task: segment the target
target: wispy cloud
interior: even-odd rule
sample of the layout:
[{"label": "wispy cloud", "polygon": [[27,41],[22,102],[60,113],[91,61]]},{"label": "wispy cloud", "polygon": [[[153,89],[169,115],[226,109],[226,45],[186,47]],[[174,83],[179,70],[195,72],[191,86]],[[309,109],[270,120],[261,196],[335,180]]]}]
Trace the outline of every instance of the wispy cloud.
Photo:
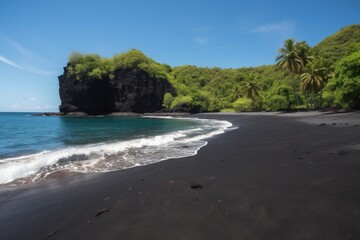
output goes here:
[{"label": "wispy cloud", "polygon": [[10,43],[16,50],[21,55],[21,59],[25,59],[26,60],[21,62],[23,63],[21,64],[10,59],[0,54],[0,62],[4,63],[20,70],[28,72],[45,76],[54,76],[55,72],[39,69],[31,64],[34,62],[39,62],[39,55],[27,49],[17,42],[9,38],[7,39]]},{"label": "wispy cloud", "polygon": [[21,70],[24,70],[24,68],[23,68],[14,62],[5,57],[4,56],[0,55],[0,61],[11,66]]},{"label": "wispy cloud", "polygon": [[203,46],[207,44],[208,42],[208,38],[206,37],[196,37],[194,40],[196,44],[201,45],[199,46]]},{"label": "wispy cloud", "polygon": [[40,70],[33,67],[32,66],[28,67],[24,67],[5,57],[1,55],[0,56],[0,62],[2,62],[13,67],[18,69],[24,71],[36,74],[47,76],[53,76],[55,73],[51,71]]},{"label": "wispy cloud", "polygon": [[15,47],[15,49],[23,55],[27,57],[34,57],[35,54],[31,51],[27,49],[21,45],[17,42],[12,39],[9,39],[10,43]]},{"label": "wispy cloud", "polygon": [[24,67],[5,57],[1,55],[0,56],[0,61],[11,66],[16,68],[20,70],[32,73],[47,76],[53,76],[55,73],[51,71],[46,71],[37,69],[31,66],[32,67]]},{"label": "wispy cloud", "polygon": [[266,24],[259,26],[255,28],[250,31],[252,33],[262,33],[279,32],[283,32],[287,33],[292,32],[295,28],[295,23],[290,21],[286,21],[276,24]]},{"label": "wispy cloud", "polygon": [[10,105],[9,108],[10,109],[16,109],[20,106],[19,105],[18,103],[14,103]]},{"label": "wispy cloud", "polygon": [[58,106],[54,105],[44,104],[36,104],[33,102],[17,102],[13,103],[4,108],[0,108],[3,111],[56,111],[58,110]]},{"label": "wispy cloud", "polygon": [[56,73],[52,71],[40,70],[34,68],[28,69],[30,68],[26,68],[25,71],[36,74],[51,77],[49,76],[53,76],[57,74]]}]

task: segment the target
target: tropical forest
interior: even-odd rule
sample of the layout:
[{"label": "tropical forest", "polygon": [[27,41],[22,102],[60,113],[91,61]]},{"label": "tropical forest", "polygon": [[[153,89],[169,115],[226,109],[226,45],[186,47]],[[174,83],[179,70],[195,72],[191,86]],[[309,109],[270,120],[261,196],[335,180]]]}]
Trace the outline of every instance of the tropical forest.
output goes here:
[{"label": "tropical forest", "polygon": [[166,64],[161,64],[148,57],[138,50],[134,49],[127,52],[115,55],[111,58],[103,58],[95,54],[82,54],[75,52],[71,54],[67,68],[67,73],[80,81],[86,77],[110,81],[114,76],[114,71],[119,68],[140,69],[146,72],[151,76],[165,79],[171,83],[176,92],[166,92],[163,99],[163,106],[165,110],[174,111],[181,109],[191,112],[215,112],[219,111],[228,112],[254,111],[298,110],[321,109],[360,109],[360,25],[351,25],[328,37],[315,46],[310,46],[305,40],[285,39],[283,45],[274,55],[274,64],[254,67],[224,69],[216,67],[211,68],[188,65],[172,67]]}]

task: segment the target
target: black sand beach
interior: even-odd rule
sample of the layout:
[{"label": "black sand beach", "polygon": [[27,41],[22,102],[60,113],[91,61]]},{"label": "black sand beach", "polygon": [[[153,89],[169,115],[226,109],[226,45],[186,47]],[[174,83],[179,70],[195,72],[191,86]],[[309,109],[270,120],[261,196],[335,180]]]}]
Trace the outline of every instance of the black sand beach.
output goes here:
[{"label": "black sand beach", "polygon": [[335,114],[304,113],[284,114],[203,114],[198,116],[204,118],[225,119],[233,123],[236,129],[210,139],[208,145],[204,147],[193,157],[165,161],[151,165],[103,174],[84,175],[58,179],[47,182],[21,186],[17,188],[0,187],[0,239],[165,239],[217,240],[227,239],[360,239],[360,114],[356,112]]}]

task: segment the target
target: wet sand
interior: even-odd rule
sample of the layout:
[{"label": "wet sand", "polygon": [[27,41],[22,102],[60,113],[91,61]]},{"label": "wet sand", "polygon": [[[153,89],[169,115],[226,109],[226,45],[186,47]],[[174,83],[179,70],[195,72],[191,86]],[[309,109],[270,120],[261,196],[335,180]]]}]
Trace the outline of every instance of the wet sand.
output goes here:
[{"label": "wet sand", "polygon": [[332,114],[325,113],[261,114],[201,114],[196,116],[206,118],[224,119],[233,123],[236,129],[210,139],[208,145],[202,148],[196,156],[169,160],[151,165],[103,174],[72,176],[15,188],[9,187],[0,187],[0,239],[183,239],[205,240],[234,239],[360,239],[360,114],[357,112]]}]

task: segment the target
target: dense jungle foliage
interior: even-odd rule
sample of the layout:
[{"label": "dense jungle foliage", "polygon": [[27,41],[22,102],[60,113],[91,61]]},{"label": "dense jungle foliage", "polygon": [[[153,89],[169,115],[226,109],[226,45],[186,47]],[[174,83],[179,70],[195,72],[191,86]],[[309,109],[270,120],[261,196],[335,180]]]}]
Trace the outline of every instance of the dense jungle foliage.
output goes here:
[{"label": "dense jungle foliage", "polygon": [[192,112],[225,111],[250,111],[329,108],[360,108],[360,25],[351,25],[330,36],[312,48],[304,41],[296,41],[292,39],[285,40],[283,47],[279,49],[278,54],[274,53],[276,64],[249,68],[226,69],[197,67],[190,65],[180,66],[172,68],[168,65],[158,63],[137,50],[133,49],[125,53],[118,54],[111,58],[103,58],[95,54],[84,54],[74,53],[70,56],[67,68],[68,74],[80,81],[84,78],[106,79],[110,80],[114,78],[116,69],[123,68],[132,69],[137,68],[145,71],[152,76],[166,79],[176,88],[176,95],[165,93],[163,106],[168,109],[187,109]]},{"label": "dense jungle foliage", "polygon": [[113,79],[115,75],[115,70],[120,68],[133,69],[140,69],[146,71],[150,76],[166,78],[167,77],[167,73],[171,71],[171,67],[165,64],[160,64],[156,62],[152,59],[146,56],[140,50],[133,49],[125,53],[115,55],[111,58],[102,58],[96,54],[81,54],[77,52],[72,53],[69,58],[68,62],[67,71],[70,76],[74,76],[79,81],[84,78],[107,79]]}]

